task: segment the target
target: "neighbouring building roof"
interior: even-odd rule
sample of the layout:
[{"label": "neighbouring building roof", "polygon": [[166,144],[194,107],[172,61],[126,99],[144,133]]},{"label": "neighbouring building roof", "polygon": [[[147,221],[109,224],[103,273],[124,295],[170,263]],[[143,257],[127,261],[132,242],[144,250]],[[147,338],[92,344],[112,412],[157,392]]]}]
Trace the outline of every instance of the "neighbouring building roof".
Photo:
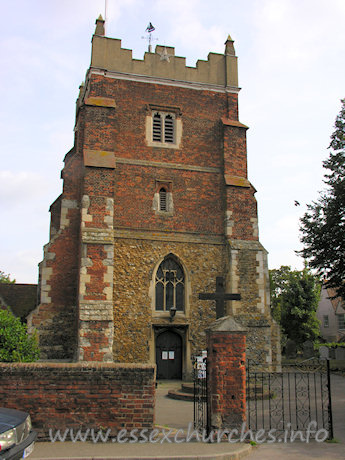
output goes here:
[{"label": "neighbouring building roof", "polygon": [[14,284],[0,283],[0,305],[9,309],[15,316],[19,317],[23,321],[25,321],[27,315],[36,307],[37,303],[37,284]]},{"label": "neighbouring building roof", "polygon": [[338,307],[343,304],[342,298],[340,297],[335,297],[336,295],[336,290],[332,288],[327,288],[326,290],[329,299],[335,312],[336,312]]},{"label": "neighbouring building roof", "polygon": [[336,297],[336,290],[323,286],[317,312],[317,316],[320,321],[320,334],[327,342],[344,341],[344,330],[339,328],[339,325],[337,315],[341,315],[345,313],[345,309],[344,300],[340,297]]}]

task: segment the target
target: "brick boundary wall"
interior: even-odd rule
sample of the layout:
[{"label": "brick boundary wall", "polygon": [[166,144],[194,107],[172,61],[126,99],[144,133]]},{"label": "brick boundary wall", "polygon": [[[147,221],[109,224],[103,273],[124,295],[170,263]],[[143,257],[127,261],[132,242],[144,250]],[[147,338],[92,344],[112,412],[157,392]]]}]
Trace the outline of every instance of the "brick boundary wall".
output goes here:
[{"label": "brick boundary wall", "polygon": [[207,370],[209,403],[209,421],[211,429],[218,429],[222,428],[233,429],[240,429],[246,420],[246,331],[240,326],[230,317],[225,317],[218,320],[206,331],[208,356],[207,361]]},{"label": "brick boundary wall", "polygon": [[39,440],[49,440],[49,429],[55,430],[59,429],[64,431],[70,427],[74,430],[92,428],[98,431],[100,427],[111,430],[112,435],[122,429],[130,430],[134,428],[152,430],[154,425],[155,403],[155,366],[143,364],[89,363],[0,363],[0,406],[22,410],[30,413],[34,429],[38,432]]}]

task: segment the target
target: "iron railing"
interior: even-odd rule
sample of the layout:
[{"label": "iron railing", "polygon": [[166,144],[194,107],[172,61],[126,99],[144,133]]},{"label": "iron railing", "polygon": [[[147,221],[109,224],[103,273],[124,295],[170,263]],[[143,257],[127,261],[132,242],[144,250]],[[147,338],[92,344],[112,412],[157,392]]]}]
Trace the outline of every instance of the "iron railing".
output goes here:
[{"label": "iron railing", "polygon": [[197,359],[194,362],[193,370],[194,392],[194,429],[200,432],[205,432],[208,436],[209,430],[208,401],[207,380],[207,360],[205,357],[202,362]]},{"label": "iron railing", "polygon": [[288,365],[283,367],[281,372],[270,372],[248,360],[247,367],[246,391],[247,395],[247,427],[253,431],[275,429],[278,433],[287,430],[305,432],[310,428],[310,423],[315,421],[317,430],[322,429],[327,430],[329,439],[333,439],[333,429],[330,374],[329,361],[323,360],[309,360],[303,363]]}]

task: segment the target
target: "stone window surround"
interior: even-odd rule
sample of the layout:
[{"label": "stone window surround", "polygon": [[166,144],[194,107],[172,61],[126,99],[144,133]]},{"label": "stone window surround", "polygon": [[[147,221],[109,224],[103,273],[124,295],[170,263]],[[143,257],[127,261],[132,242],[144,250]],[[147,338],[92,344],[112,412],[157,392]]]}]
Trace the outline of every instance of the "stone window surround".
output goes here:
[{"label": "stone window surround", "polygon": [[[173,184],[171,180],[162,180],[156,179],[155,184],[155,190],[153,202],[153,209],[155,212],[155,214],[164,217],[170,217],[174,215],[173,197],[172,192]],[[166,209],[161,211],[160,204],[160,193],[161,189],[165,189],[166,193]]]},{"label": "stone window surround", "polygon": [[[146,107],[147,114],[146,117],[146,142],[148,146],[155,147],[163,148],[176,149],[180,148],[181,141],[182,135],[182,129],[181,110],[177,107],[164,106],[149,104]],[[173,118],[174,122],[174,142],[163,142],[153,141],[153,116],[156,112],[160,113],[165,116],[170,114]]]},{"label": "stone window surround", "polygon": [[[156,275],[159,267],[165,258],[170,255],[174,256],[178,262],[181,266],[184,272],[184,311],[177,311],[175,317],[177,319],[187,319],[189,316],[190,307],[189,298],[191,294],[191,286],[190,277],[184,263],[181,260],[175,253],[168,253],[161,257],[153,270],[150,283],[149,292],[149,296],[151,300],[151,304],[152,318],[170,319],[170,311],[157,311],[155,308],[155,285]],[[174,324],[174,322],[171,323]]]}]

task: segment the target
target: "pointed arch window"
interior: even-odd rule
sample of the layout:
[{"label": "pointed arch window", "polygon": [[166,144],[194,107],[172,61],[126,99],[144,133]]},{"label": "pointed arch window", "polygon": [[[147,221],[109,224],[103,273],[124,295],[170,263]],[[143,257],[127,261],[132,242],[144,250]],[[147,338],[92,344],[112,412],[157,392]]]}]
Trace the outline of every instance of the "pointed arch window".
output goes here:
[{"label": "pointed arch window", "polygon": [[163,181],[156,179],[155,184],[155,191],[153,199],[153,203],[152,208],[155,212],[155,213],[161,217],[169,217],[173,216],[174,212],[173,196],[172,189],[172,181],[166,180]]},{"label": "pointed arch window", "polygon": [[155,307],[156,311],[170,311],[171,308],[176,308],[177,311],[184,311],[185,305],[185,277],[183,269],[181,265],[174,256],[169,255],[161,263],[157,271],[155,281]]}]

